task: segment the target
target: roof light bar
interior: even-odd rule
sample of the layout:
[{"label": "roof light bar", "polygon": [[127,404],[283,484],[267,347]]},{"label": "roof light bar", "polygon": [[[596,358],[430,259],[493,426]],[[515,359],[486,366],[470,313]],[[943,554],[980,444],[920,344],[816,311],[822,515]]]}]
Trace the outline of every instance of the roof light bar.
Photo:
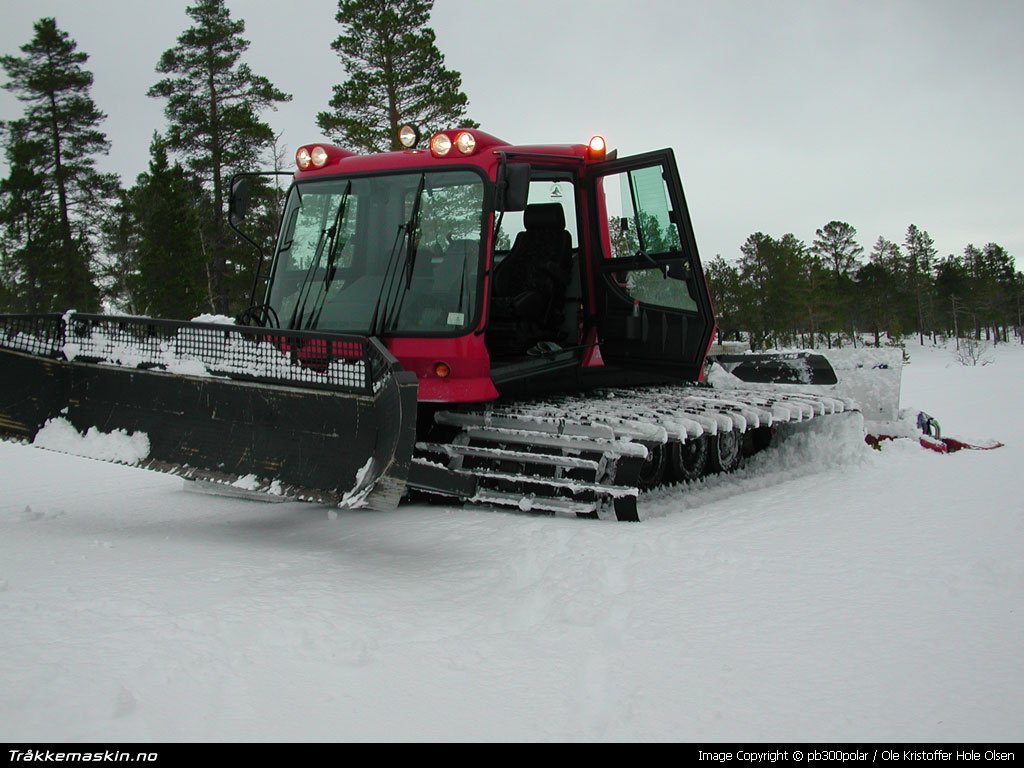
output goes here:
[{"label": "roof light bar", "polygon": [[417,146],[420,139],[420,133],[417,127],[413,125],[408,124],[402,126],[399,130],[398,136],[400,144],[407,149],[411,149]]},{"label": "roof light bar", "polygon": [[452,147],[452,141],[445,133],[436,133],[431,137],[430,144],[430,148],[433,155],[437,157],[443,157],[448,155]]},{"label": "roof light bar", "polygon": [[455,141],[456,148],[464,155],[469,155],[475,150],[476,144],[476,138],[469,132],[464,131],[457,134]]}]

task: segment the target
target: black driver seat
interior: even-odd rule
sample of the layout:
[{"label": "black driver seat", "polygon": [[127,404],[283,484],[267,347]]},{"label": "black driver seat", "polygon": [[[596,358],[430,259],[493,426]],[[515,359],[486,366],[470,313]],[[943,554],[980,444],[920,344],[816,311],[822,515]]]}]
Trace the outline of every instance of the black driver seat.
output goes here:
[{"label": "black driver seat", "polygon": [[558,330],[562,322],[566,291],[571,279],[572,252],[571,237],[566,230],[563,208],[559,203],[529,204],[524,211],[524,231],[519,233],[508,255],[495,270],[493,284],[492,330],[502,337],[500,346],[520,353],[542,340],[557,341]]}]

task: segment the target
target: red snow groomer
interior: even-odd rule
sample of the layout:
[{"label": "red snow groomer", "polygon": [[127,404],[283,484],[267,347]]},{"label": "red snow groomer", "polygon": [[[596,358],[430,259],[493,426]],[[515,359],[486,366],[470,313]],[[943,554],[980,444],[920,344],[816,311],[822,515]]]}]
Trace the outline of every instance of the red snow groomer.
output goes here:
[{"label": "red snow groomer", "polygon": [[[517,146],[478,130],[441,130],[421,149],[415,129],[403,129],[405,150],[364,156],[322,143],[300,147],[266,289],[236,325],[83,314],[0,317],[0,432],[35,442],[60,419],[81,431],[141,433],[149,443],[138,465],[279,496],[388,509],[410,492],[546,512],[636,520],[639,491],[734,468],[744,456],[769,446],[776,425],[830,416],[859,407],[852,398],[835,390],[836,372],[821,355],[722,355],[718,359],[743,386],[703,384],[716,324],[672,150],[616,159],[599,136],[584,144]],[[249,179],[242,176],[231,185],[230,220],[236,227],[246,215]],[[894,375],[898,408],[899,366],[847,364],[849,371],[883,368]]]}]

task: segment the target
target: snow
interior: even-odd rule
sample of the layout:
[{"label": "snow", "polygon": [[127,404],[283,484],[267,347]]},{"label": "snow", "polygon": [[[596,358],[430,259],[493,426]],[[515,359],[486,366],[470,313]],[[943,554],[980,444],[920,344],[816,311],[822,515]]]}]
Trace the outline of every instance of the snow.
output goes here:
[{"label": "snow", "polygon": [[166,365],[166,370],[171,373],[182,375],[197,376],[204,377],[210,375],[206,366],[202,361],[193,359],[176,359],[172,358]]},{"label": "snow", "polygon": [[49,342],[38,335],[34,334],[28,334],[20,332],[11,337],[0,337],[0,346],[15,350],[36,353],[43,351],[49,351],[46,347],[54,345],[54,342]]},{"label": "snow", "polygon": [[201,314],[191,319],[191,322],[218,324],[236,325],[236,321],[235,318],[229,316],[218,314]]},{"label": "snow", "polygon": [[127,464],[136,464],[146,459],[150,452],[150,443],[148,435],[143,432],[128,433],[124,430],[118,429],[106,434],[95,427],[90,427],[86,433],[82,434],[66,419],[58,417],[48,420],[36,435],[32,444],[40,448],[67,453],[82,457]]},{"label": "snow", "polygon": [[232,486],[243,490],[254,491],[258,490],[260,484],[256,474],[248,474],[236,480],[231,484]]},{"label": "snow", "polygon": [[857,415],[814,423],[735,475],[642,498],[640,525],[568,519],[481,508],[409,505],[387,514],[290,502],[275,504],[183,493],[181,479],[0,442],[0,739],[8,741],[403,740],[793,740],[1018,741],[1024,712],[1024,502],[1021,497],[1023,346],[1000,345],[988,367],[959,367],[950,350],[908,345],[911,361],[904,369],[903,403],[925,409],[941,421],[945,434],[1004,441],[1005,448],[940,455],[903,440],[873,451],[857,440]]},{"label": "snow", "polygon": [[[134,368],[142,366],[157,366],[172,373],[191,376],[232,375],[321,383],[340,382],[361,386],[365,378],[364,361],[333,360],[324,374],[309,367],[296,366],[288,354],[269,341],[254,342],[241,334],[183,325],[174,337],[150,340],[143,344],[135,333],[112,327],[94,327],[88,335],[73,335],[60,348],[66,359],[72,361],[81,358],[101,360],[103,364]],[[230,319],[222,316],[201,316],[208,322],[226,323]],[[27,342],[16,337],[10,345],[20,349]],[[69,322],[74,313],[65,314],[65,323]],[[374,383],[378,390],[383,380]]]},{"label": "snow", "polygon": [[367,484],[367,478],[372,476],[371,472],[374,461],[372,455],[363,466],[357,471],[353,488],[345,494],[339,502],[340,508],[355,509],[367,506],[367,498],[376,485],[375,481]]},{"label": "snow", "polygon": [[[802,384],[786,387],[792,391],[805,391],[812,394],[850,398],[858,402],[866,420],[882,423],[897,420],[899,416],[900,392],[900,376],[903,363],[901,350],[893,348],[860,347],[813,351],[827,357],[838,378],[838,384],[831,386]],[[776,385],[745,382],[716,364],[711,367],[707,377],[708,382],[720,389],[774,389]],[[793,369],[799,371],[803,382],[809,381],[809,369],[805,361],[795,361],[790,364]]]}]

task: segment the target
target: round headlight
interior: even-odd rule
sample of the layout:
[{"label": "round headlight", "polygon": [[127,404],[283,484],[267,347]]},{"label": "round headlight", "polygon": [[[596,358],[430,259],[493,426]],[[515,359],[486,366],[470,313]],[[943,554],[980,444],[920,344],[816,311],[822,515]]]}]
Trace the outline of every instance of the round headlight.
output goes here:
[{"label": "round headlight", "polygon": [[431,152],[437,156],[446,156],[451,149],[452,143],[449,137],[443,133],[436,133],[431,139],[430,144]]},{"label": "round headlight", "polygon": [[465,132],[461,132],[456,136],[455,143],[458,150],[463,154],[469,154],[474,151],[476,142],[474,137],[471,133]]},{"label": "round headlight", "polygon": [[415,147],[419,140],[419,132],[413,125],[403,125],[399,130],[399,141],[403,147],[411,149]]},{"label": "round headlight", "polygon": [[310,155],[313,165],[319,168],[324,166],[326,164],[328,157],[327,151],[321,146],[316,146],[311,151]]},{"label": "round headlight", "polygon": [[300,169],[304,170],[310,167],[312,161],[309,150],[305,147],[300,147],[297,151],[295,156],[297,165]]}]

